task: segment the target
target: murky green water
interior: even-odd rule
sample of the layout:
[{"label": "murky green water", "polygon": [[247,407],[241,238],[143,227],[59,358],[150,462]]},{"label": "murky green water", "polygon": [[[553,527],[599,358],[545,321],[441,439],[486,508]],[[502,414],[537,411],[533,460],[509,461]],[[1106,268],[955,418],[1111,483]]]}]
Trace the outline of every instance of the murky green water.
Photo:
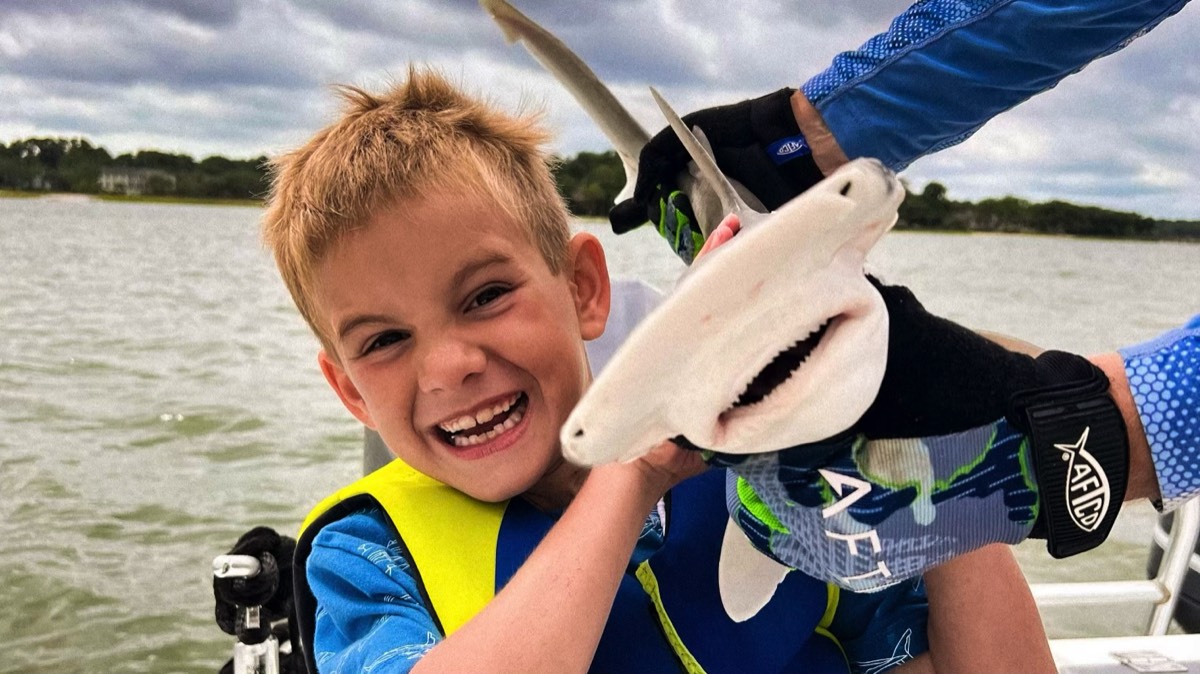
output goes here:
[{"label": "murky green water", "polygon": [[[0,592],[0,672],[214,672],[229,655],[231,642],[211,621],[210,560],[252,525],[265,524],[292,532],[312,502],[359,471],[361,431],[326,388],[314,362],[316,343],[296,314],[257,238],[257,209],[40,200],[0,200]],[[930,309],[975,327],[1008,332],[1051,347],[1091,352],[1150,337],[1195,313],[1200,292],[1200,246],[1090,241],[1040,237],[901,234],[886,238],[873,260],[886,278],[911,285]],[[1031,575],[1040,579],[1070,573],[1137,578],[1142,569],[1152,512],[1136,511],[1116,539],[1069,571],[1031,548],[1018,551]],[[647,231],[616,240],[600,226],[583,225],[604,238],[615,273],[640,275],[669,288],[680,267]],[[1085,632],[1112,628],[1128,611],[1095,612],[1066,619]]]}]

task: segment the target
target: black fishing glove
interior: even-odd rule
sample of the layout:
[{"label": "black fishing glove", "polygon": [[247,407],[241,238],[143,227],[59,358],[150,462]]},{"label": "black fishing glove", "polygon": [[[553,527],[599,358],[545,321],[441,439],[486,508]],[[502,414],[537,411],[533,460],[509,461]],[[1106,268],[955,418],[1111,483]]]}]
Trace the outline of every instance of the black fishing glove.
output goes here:
[{"label": "black fishing glove", "polygon": [[731,515],[755,546],[788,566],[856,591],[875,590],[917,575],[946,560],[994,542],[1016,543],[1028,537],[1047,538],[1050,553],[1059,558],[1090,549],[1104,540],[1123,501],[1128,471],[1127,433],[1120,413],[1108,393],[1108,376],[1083,357],[1051,350],[1035,357],[1011,351],[959,325],[928,313],[906,287],[882,285],[872,279],[888,309],[889,337],[886,371],[879,392],[868,410],[848,431],[823,441],[762,454],[712,456],[711,463],[727,466],[738,478],[728,497]]},{"label": "black fishing glove", "polygon": [[[759,98],[693,112],[682,118],[689,128],[700,127],[711,144],[715,160],[724,174],[743,185],[770,210],[774,210],[823,179],[796,121],[790,102],[794,89],[786,88]],[[620,234],[631,230],[649,220],[683,260],[690,264],[703,243],[704,236],[687,196],[679,190],[680,176],[686,172],[690,156],[671,128],[667,127],[654,136],[642,150],[639,161],[638,176],[633,198],[615,205],[609,216],[614,232]]]}]

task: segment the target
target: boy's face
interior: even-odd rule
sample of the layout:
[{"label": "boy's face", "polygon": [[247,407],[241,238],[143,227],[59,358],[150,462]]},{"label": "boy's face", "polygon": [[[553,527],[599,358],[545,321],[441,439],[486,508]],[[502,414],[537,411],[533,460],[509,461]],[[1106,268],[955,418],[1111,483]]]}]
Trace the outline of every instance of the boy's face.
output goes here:
[{"label": "boy's face", "polygon": [[572,238],[567,268],[556,276],[514,223],[487,199],[437,195],[379,210],[363,229],[345,235],[317,269],[318,303],[336,353],[319,355],[322,370],[349,410],[366,425],[378,431],[394,453],[417,470],[481,500],[498,501],[526,492],[561,461],[558,431],[591,378],[581,340],[599,337],[608,313],[608,278],[599,242],[585,233]]}]

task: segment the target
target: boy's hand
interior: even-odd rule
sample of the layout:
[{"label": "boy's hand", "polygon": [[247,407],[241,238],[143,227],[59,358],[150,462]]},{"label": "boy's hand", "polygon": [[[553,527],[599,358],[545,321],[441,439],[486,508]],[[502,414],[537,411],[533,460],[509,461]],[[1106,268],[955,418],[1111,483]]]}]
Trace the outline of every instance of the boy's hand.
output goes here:
[{"label": "boy's hand", "polygon": [[[782,89],[768,95],[734,104],[705,109],[686,115],[682,118],[689,128],[700,126],[709,141],[718,166],[728,177],[742,184],[772,211],[823,179],[797,123],[791,104],[795,89]],[[687,197],[680,189],[680,176],[686,173],[690,157],[672,130],[668,126],[656,134],[642,150],[639,162],[638,177],[633,198],[617,204],[608,215],[614,231],[619,234],[632,230],[649,220],[683,260],[689,263],[705,238]]]},{"label": "boy's hand", "polygon": [[712,232],[696,255],[694,260],[698,260],[712,251],[731,240],[741,229],[740,220],[736,214],[728,214],[718,225]]},{"label": "boy's hand", "polygon": [[684,480],[704,472],[708,467],[699,452],[683,449],[671,441],[664,441],[658,445],[645,455],[631,462],[629,466],[639,471],[649,486],[649,491],[656,492],[655,501],[668,490]]}]

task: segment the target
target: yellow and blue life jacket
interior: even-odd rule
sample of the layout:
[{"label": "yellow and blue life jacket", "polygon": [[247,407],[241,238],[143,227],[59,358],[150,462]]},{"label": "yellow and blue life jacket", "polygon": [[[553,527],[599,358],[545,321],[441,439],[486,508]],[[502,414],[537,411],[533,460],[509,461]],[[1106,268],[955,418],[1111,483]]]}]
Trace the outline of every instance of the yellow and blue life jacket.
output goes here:
[{"label": "yellow and blue life jacket", "polygon": [[[662,548],[623,577],[592,664],[592,672],[690,672],[727,673],[848,672],[848,664],[839,644],[827,630],[837,602],[837,589],[798,573],[789,573],[763,611],[744,623],[735,623],[727,617],[718,595],[717,568],[727,514],[724,498],[725,471],[713,469],[672,489],[666,497],[669,528]],[[519,498],[500,503],[481,503],[416,471],[399,461],[395,461],[330,496],[311,512],[301,531],[295,557],[295,595],[301,644],[311,672],[317,672],[313,658],[316,601],[308,587],[305,565],[317,532],[326,525],[362,508],[377,504],[386,513],[434,621],[444,636],[454,633],[500,591],[556,521]]]}]

